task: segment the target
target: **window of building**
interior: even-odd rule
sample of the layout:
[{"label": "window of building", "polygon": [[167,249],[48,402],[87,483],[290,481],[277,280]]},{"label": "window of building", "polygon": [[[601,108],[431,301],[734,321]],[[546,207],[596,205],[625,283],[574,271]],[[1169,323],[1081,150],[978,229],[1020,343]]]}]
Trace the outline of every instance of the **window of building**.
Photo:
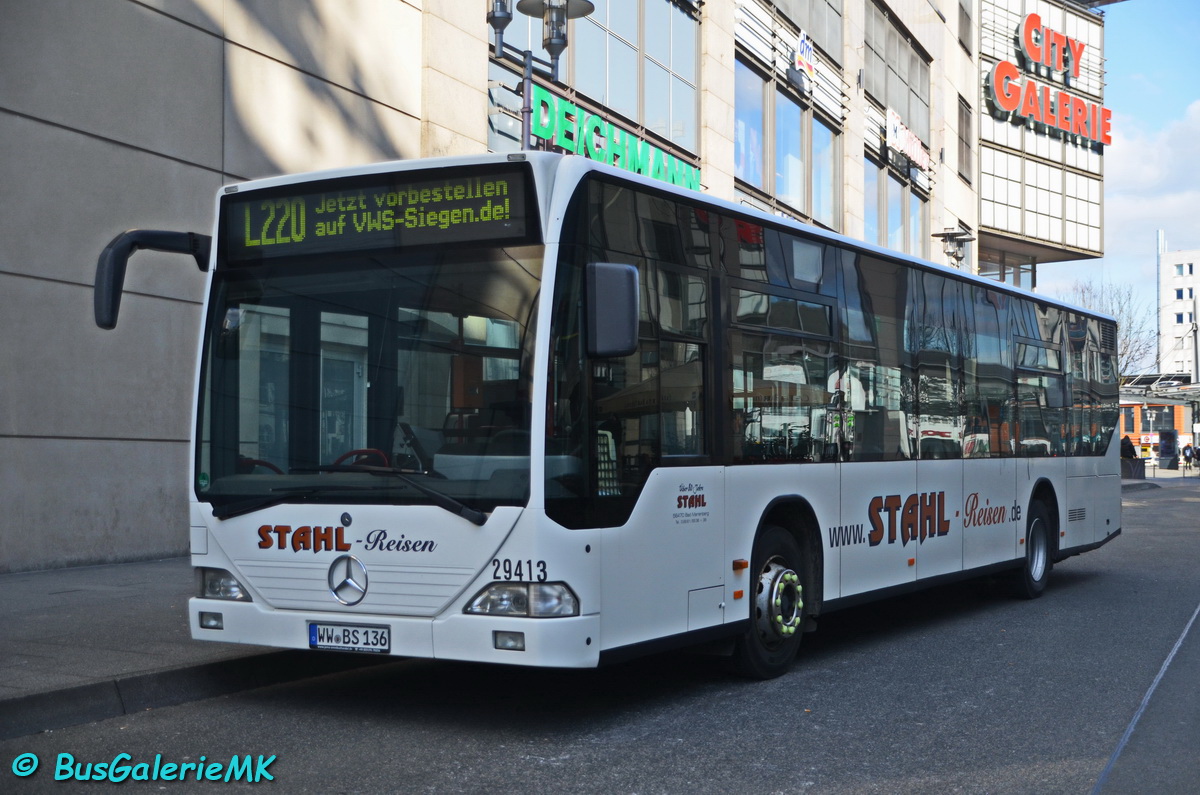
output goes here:
[{"label": "window of building", "polygon": [[1176,300],[1182,300],[1184,296],[1184,290],[1181,288],[1175,290],[1175,296]]},{"label": "window of building", "polygon": [[1175,324],[1181,324],[1185,321],[1183,320],[1184,316],[1183,313],[1175,313]]},{"label": "window of building", "polygon": [[1174,267],[1176,276],[1182,276],[1184,272],[1183,269],[1184,268],[1183,264],[1176,264]]},{"label": "window of building", "polygon": [[958,114],[958,175],[969,183],[973,182],[972,176],[973,168],[972,148],[974,139],[973,122],[973,111],[967,100],[960,96]]},{"label": "window of building", "polygon": [[783,15],[801,29],[805,30],[811,39],[833,63],[841,64],[842,59],[841,49],[843,17],[843,0],[775,0],[775,6]]},{"label": "window of building", "polygon": [[865,157],[864,165],[864,239],[872,243],[921,257],[928,256],[927,242],[930,238],[927,216],[927,199],[896,171],[880,164],[871,157]]},{"label": "window of building", "polygon": [[754,70],[739,58],[735,67],[735,177],[757,188],[765,188],[763,177],[763,139],[765,124],[764,104],[765,80]]},{"label": "window of building", "polygon": [[886,109],[893,109],[900,115],[902,122],[924,142],[930,142],[930,59],[917,49],[911,36],[904,30],[873,0],[866,0],[866,37],[864,83],[867,94]]},{"label": "window of building", "polygon": [[698,20],[693,6],[666,0],[596,0],[594,13],[575,21],[567,53],[572,65],[573,86],[583,94],[691,152],[698,150]]},{"label": "window of building", "polygon": [[837,163],[841,162],[837,154],[838,134],[832,127],[818,118],[813,117],[812,124],[813,177],[812,182],[813,204],[812,216],[815,220],[832,228],[838,228],[838,188],[840,181]]},{"label": "window of building", "polygon": [[798,209],[804,209],[804,180],[802,134],[802,106],[786,92],[777,89],[775,100],[775,193],[778,199]]},{"label": "window of building", "polygon": [[[839,131],[802,99],[792,85],[774,73],[769,78],[750,55],[737,58],[735,65],[735,85],[734,174],[745,197],[753,203],[808,216],[820,223],[836,230],[840,222],[839,186],[840,178]],[[761,196],[746,190],[755,189],[765,194]]]},{"label": "window of building", "polygon": [[975,0],[959,0],[958,21],[958,38],[959,42],[968,53],[973,53],[973,38],[972,7]]},{"label": "window of building", "polygon": [[1141,407],[1141,429],[1143,433],[1152,433],[1164,430],[1175,430],[1175,424],[1173,407],[1151,407]]}]

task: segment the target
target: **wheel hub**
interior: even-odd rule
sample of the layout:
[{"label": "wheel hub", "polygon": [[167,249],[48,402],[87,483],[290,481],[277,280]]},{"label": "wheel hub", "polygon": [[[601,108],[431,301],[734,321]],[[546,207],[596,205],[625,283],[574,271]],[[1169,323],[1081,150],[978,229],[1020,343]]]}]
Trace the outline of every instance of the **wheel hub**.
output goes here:
[{"label": "wheel hub", "polygon": [[760,575],[756,606],[758,632],[764,637],[782,640],[792,637],[800,628],[803,605],[802,592],[799,575],[777,559],[771,559],[763,569]]}]

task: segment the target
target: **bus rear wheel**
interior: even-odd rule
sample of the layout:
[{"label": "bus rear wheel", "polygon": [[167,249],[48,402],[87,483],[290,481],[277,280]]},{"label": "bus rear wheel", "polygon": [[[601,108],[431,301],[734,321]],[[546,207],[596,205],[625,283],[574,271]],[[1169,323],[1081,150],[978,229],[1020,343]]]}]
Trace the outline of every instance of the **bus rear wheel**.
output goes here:
[{"label": "bus rear wheel", "polygon": [[1034,502],[1031,506],[1028,514],[1025,544],[1025,557],[1024,564],[1014,580],[1015,591],[1018,597],[1026,599],[1033,599],[1041,596],[1046,587],[1052,567],[1051,527],[1049,513],[1042,502]]},{"label": "bus rear wheel", "polygon": [[805,587],[800,546],[790,532],[779,526],[770,525],[762,528],[755,545],[750,568],[754,580],[749,584],[752,598],[750,605],[750,626],[735,644],[733,659],[734,668],[740,675],[757,679],[771,679],[786,673],[795,657],[799,647],[805,619],[804,603]]}]

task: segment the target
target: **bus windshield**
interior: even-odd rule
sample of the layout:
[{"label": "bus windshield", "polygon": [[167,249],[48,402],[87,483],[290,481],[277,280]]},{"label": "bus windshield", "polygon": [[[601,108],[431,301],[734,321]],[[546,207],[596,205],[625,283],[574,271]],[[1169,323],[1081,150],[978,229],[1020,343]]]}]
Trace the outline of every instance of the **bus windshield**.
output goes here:
[{"label": "bus windshield", "polygon": [[196,495],[227,516],[281,502],[341,502],[467,506],[475,512],[524,503],[528,494],[530,407],[533,326],[540,283],[542,247],[537,245],[432,247],[282,257],[216,269],[205,334],[195,478]]}]

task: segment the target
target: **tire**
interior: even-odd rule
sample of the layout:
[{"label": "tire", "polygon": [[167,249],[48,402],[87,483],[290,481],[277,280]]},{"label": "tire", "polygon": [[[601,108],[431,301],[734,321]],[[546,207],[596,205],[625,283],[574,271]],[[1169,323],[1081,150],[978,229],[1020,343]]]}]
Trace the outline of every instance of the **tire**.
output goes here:
[{"label": "tire", "polygon": [[735,643],[733,658],[734,671],[743,676],[761,680],[776,678],[788,671],[798,651],[807,615],[803,600],[808,583],[804,581],[802,553],[796,539],[782,527],[768,524],[761,529],[755,544],[750,569],[753,579],[750,583],[749,628]]},{"label": "tire", "polygon": [[1014,581],[1015,592],[1019,598],[1032,599],[1040,597],[1045,589],[1053,566],[1051,524],[1049,513],[1044,504],[1040,502],[1033,502],[1028,513],[1025,540],[1025,557],[1023,566]]}]

